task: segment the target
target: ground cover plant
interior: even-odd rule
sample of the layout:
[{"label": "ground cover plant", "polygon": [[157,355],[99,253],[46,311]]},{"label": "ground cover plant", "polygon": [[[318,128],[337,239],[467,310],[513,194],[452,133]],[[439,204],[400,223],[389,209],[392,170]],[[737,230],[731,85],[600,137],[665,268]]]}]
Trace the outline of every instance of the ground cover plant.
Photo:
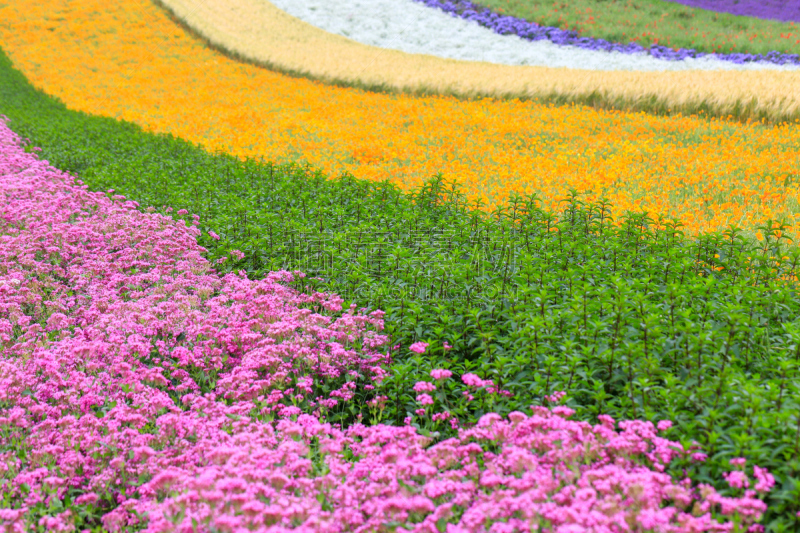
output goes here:
[{"label": "ground cover plant", "polygon": [[[1,15],[20,31],[2,31],[3,42],[30,80],[76,109],[133,121],[152,131],[165,132],[242,157],[262,157],[278,162],[305,161],[335,177],[345,171],[371,181],[391,180],[406,191],[412,190],[439,171],[455,178],[470,201],[481,200],[489,208],[503,204],[511,194],[527,195],[537,190],[547,210],[556,210],[564,192],[574,187],[591,199],[609,198],[615,218],[629,210],[643,209],[682,219],[688,231],[721,230],[733,222],[751,232],[768,219],[782,217],[792,222],[798,214],[797,183],[799,129],[795,123],[772,126],[706,120],[698,117],[665,117],[594,110],[578,106],[546,106],[530,102],[493,100],[461,101],[452,98],[375,94],[287,77],[222,57],[184,34],[154,5],[122,2],[109,4],[94,0],[75,0],[64,7],[62,2],[42,2],[30,8],[3,7]],[[54,25],[47,17],[67,17]]]},{"label": "ground cover plant", "polygon": [[[393,186],[346,178],[335,180],[303,167],[240,161],[226,154],[211,155],[178,139],[143,133],[133,125],[70,111],[25,84],[21,76],[8,68],[0,90],[14,129],[44,148],[40,157],[81,177],[94,190],[114,189],[144,205],[164,206],[192,226],[193,219],[181,209],[200,215],[201,242],[219,269],[260,277],[271,270],[302,270],[309,275],[292,286],[339,294],[350,304],[386,311],[386,333],[398,348],[388,376],[377,389],[361,391],[350,404],[335,406],[326,413],[329,422],[349,424],[358,419],[403,424],[406,418],[424,434],[442,438],[491,411],[504,415],[550,398],[555,391],[565,390],[578,419],[596,421],[602,412],[618,418],[669,419],[676,424],[668,435],[689,448],[696,439],[710,456],[704,463],[687,465],[694,478],[718,484],[731,459],[741,456],[771,470],[778,480],[767,519],[775,531],[796,525],[800,439],[796,316],[799,296],[780,281],[797,276],[797,252],[781,252],[776,228],[764,227],[762,242],[733,233],[688,241],[677,228],[639,216],[620,226],[612,223],[607,206],[582,204],[578,196],[555,213],[544,212],[534,198],[519,198],[489,216],[473,209],[448,183],[437,179],[410,196]],[[413,387],[437,368],[474,378]],[[429,344],[423,355],[406,350],[418,342]]]},{"label": "ground cover plant", "polygon": [[[386,337],[380,333],[383,313],[343,310],[337,295],[294,291],[284,285],[302,274],[277,271],[256,282],[241,274],[217,275],[202,255],[196,224],[153,212],[119,195],[90,192],[88,186],[37,158],[4,123],[0,124],[0,270],[0,341],[3,347],[0,357],[0,525],[3,531],[397,531],[511,531],[542,527],[565,532],[586,526],[613,530],[624,527],[678,531],[743,531],[759,520],[766,507],[761,499],[776,483],[770,472],[739,457],[731,461],[723,493],[687,477],[663,474],[670,464],[704,460],[702,453],[657,435],[671,427],[670,422],[616,421],[604,414],[597,425],[569,421],[573,409],[534,407],[532,413],[486,414],[473,427],[435,444],[411,426],[353,425],[346,429],[324,422],[324,412],[339,403],[347,404],[386,377]],[[437,368],[414,389],[431,392],[451,379],[453,373]],[[477,376],[464,374],[461,381],[477,385]],[[409,349],[424,354],[426,347],[420,342]],[[558,404],[563,392],[548,400]]]},{"label": "ground cover plant", "polygon": [[[541,0],[479,0],[474,3],[500,13],[517,17],[540,24],[576,31],[579,35],[604,39],[610,42],[626,44],[632,41],[646,47],[657,44],[679,49],[693,49],[700,52],[721,53],[767,54],[774,51],[787,54],[800,54],[800,17],[795,2],[762,2],[744,1],[734,2],[706,1],[620,0],[579,0],[566,3]],[[765,20],[768,16],[786,12],[793,13],[797,20]],[[740,16],[724,12],[729,8],[740,10],[743,15],[749,10],[750,16]],[[765,16],[758,19],[758,13]]]}]

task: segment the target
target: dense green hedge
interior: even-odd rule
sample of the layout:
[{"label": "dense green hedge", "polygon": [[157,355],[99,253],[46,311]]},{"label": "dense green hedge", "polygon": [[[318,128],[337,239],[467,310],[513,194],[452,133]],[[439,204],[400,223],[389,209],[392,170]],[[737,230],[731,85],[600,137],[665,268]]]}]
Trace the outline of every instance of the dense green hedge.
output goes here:
[{"label": "dense green hedge", "polygon": [[[220,269],[247,269],[254,277],[274,269],[302,270],[311,276],[302,283],[338,293],[359,306],[386,310],[387,331],[400,347],[389,379],[373,393],[390,397],[381,420],[399,423],[408,415],[424,430],[447,435],[451,427],[413,416],[417,406],[412,386],[433,368],[449,368],[457,375],[472,372],[510,392],[511,397],[483,392],[467,403],[458,381],[436,391],[438,404],[466,422],[489,410],[505,413],[543,402],[545,395],[564,389],[579,418],[591,420],[603,412],[619,418],[673,419],[675,425],[666,436],[689,444],[695,439],[711,457],[704,464],[684,466],[700,481],[718,480],[729,459],[741,455],[773,471],[779,484],[769,502],[771,531],[797,530],[800,495],[800,300],[796,287],[781,280],[797,277],[800,261],[798,249],[784,250],[770,229],[763,243],[750,242],[734,231],[687,239],[676,223],[631,213],[620,225],[612,224],[606,204],[584,204],[572,194],[559,214],[541,211],[535,197],[511,199],[508,207],[487,215],[478,212],[439,176],[410,196],[389,184],[360,181],[346,176],[336,180],[297,166],[280,166],[207,153],[177,138],[147,134],[134,125],[74,112],[32,88],[3,55],[0,59],[0,113],[11,118],[10,127],[42,150],[41,156],[56,167],[75,173],[94,190],[113,189],[145,206],[184,208],[200,216],[209,259],[217,260],[236,248],[246,254],[243,260],[228,259]],[[417,340],[431,343],[426,355],[412,355],[406,348]],[[359,413],[332,411],[329,420],[348,424]],[[375,419],[364,398],[363,417]],[[208,229],[221,235],[220,241],[208,237]]]}]

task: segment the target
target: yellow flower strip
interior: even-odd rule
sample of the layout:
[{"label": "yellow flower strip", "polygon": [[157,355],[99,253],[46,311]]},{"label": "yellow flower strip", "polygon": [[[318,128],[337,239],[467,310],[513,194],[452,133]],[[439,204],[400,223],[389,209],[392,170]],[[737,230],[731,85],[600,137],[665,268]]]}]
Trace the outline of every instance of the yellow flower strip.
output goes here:
[{"label": "yellow flower strip", "polygon": [[70,108],[132,121],[151,131],[170,133],[216,150],[279,161],[300,160],[321,168],[333,176],[348,171],[361,178],[393,181],[405,189],[415,187],[438,171],[460,183],[472,199],[482,198],[491,205],[505,201],[510,192],[540,193],[552,209],[571,187],[610,199],[617,212],[640,208],[681,218],[690,231],[723,228],[731,223],[751,228],[773,216],[793,217],[800,212],[797,205],[800,132],[798,124],[775,127],[595,110],[577,106],[556,107],[512,100],[461,101],[451,98],[376,94],[294,78],[232,60],[210,49],[175,25],[162,10],[147,1],[41,0],[33,4],[19,1],[0,5],[0,41],[16,66],[38,87],[64,101]]},{"label": "yellow flower strip", "polygon": [[755,71],[686,71],[680,72],[586,71],[572,69],[498,65],[489,63],[449,60],[423,54],[411,54],[364,45],[317,28],[285,13],[266,0],[217,0],[210,2],[195,0],[156,0],[179,20],[216,47],[242,58],[283,71],[302,73],[312,78],[346,84],[355,82],[361,87],[376,87],[413,94],[450,94],[464,96],[511,96],[523,98],[544,98],[556,94],[578,99],[594,95],[618,108],[634,108],[638,102],[657,100],[674,109],[696,109],[700,102],[719,116],[725,116],[738,107],[751,110],[749,116],[767,116],[774,120],[798,115],[800,111],[800,72]]}]

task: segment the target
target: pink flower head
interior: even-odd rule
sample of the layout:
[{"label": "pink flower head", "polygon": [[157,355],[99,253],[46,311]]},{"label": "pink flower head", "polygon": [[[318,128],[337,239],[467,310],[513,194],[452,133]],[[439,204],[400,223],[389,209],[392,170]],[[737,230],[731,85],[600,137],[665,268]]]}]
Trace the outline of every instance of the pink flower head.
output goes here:
[{"label": "pink flower head", "polygon": [[419,394],[416,398],[417,402],[418,402],[422,405],[431,405],[434,403],[434,399],[428,394],[422,393],[424,394]]},{"label": "pink flower head", "polygon": [[420,354],[423,354],[426,350],[428,346],[428,343],[420,342],[419,342],[412,344],[409,348],[410,351]]},{"label": "pink flower head", "polygon": [[603,414],[598,416],[598,419],[602,425],[610,429],[614,429],[615,425],[615,421],[612,417],[608,415]]},{"label": "pink flower head", "polygon": [[671,428],[673,424],[671,421],[667,420],[658,421],[657,428],[660,431],[666,431]]},{"label": "pink flower head", "polygon": [[448,370],[444,369],[433,369],[430,373],[431,377],[436,380],[442,380],[450,378],[452,376],[452,372]]},{"label": "pink flower head", "polygon": [[692,456],[691,457],[693,461],[698,462],[704,462],[708,459],[708,455],[704,453],[700,452],[699,452],[692,454]]},{"label": "pink flower head", "polygon": [[567,393],[564,391],[557,391],[550,395],[545,395],[545,400],[552,403],[558,403],[565,397]]},{"label": "pink flower head", "polygon": [[212,231],[208,231],[208,235],[212,238],[216,240],[220,240],[220,237],[216,233]]},{"label": "pink flower head", "polygon": [[769,473],[767,469],[756,466],[754,468],[754,477],[756,478],[757,482],[754,488],[757,492],[764,493],[770,491],[775,484],[775,479],[773,475]]},{"label": "pink flower head", "polygon": [[238,250],[230,250],[230,255],[238,260],[242,260],[245,256],[246,255],[242,252]]},{"label": "pink flower head", "polygon": [[413,390],[418,393],[425,392],[431,392],[437,389],[431,382],[421,381],[414,384]]},{"label": "pink flower head", "polygon": [[493,384],[492,380],[483,380],[476,375],[472,373],[468,373],[463,375],[462,376],[462,380],[466,385],[477,388],[482,387]]},{"label": "pink flower head", "polygon": [[444,350],[447,351],[451,350],[452,348],[452,346],[446,341],[444,341],[443,346]]},{"label": "pink flower head", "polygon": [[740,458],[734,458],[729,461],[730,465],[734,467],[744,467],[746,463],[746,459],[744,458],[738,457]]},{"label": "pink flower head", "polygon": [[185,209],[180,209],[177,213],[177,215],[184,215],[188,214],[188,211]]},{"label": "pink flower head", "polygon": [[725,478],[730,486],[734,488],[745,488],[749,487],[749,480],[745,473],[741,471],[734,471],[729,473],[723,473],[723,478]]}]

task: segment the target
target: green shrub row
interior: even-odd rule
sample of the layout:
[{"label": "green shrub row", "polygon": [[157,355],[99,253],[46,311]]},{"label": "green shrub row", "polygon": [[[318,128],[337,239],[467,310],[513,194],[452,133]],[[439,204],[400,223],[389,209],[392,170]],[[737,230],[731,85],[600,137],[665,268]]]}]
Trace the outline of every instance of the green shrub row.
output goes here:
[{"label": "green shrub row", "polygon": [[[389,379],[362,400],[362,410],[327,412],[329,421],[347,424],[356,419],[402,423],[407,416],[424,431],[444,437],[454,431],[447,422],[436,423],[414,413],[418,408],[412,386],[436,367],[491,379],[504,394],[476,391],[471,402],[464,398],[465,387],[454,382],[435,391],[437,409],[449,409],[463,424],[490,410],[504,414],[546,401],[545,396],[563,389],[578,418],[592,420],[603,412],[618,418],[670,419],[676,423],[667,435],[688,445],[696,440],[710,457],[703,464],[681,464],[699,481],[717,480],[731,458],[742,456],[770,469],[778,480],[767,519],[770,531],[797,531],[800,491],[800,301],[795,281],[800,269],[800,250],[783,245],[774,228],[763,228],[764,242],[745,240],[736,230],[689,239],[682,234],[678,223],[633,213],[615,225],[605,203],[587,204],[571,193],[558,214],[541,211],[535,196],[511,198],[505,208],[482,214],[439,175],[413,194],[404,194],[391,184],[361,181],[347,175],[333,180],[307,168],[239,160],[224,154],[210,154],[177,138],[144,133],[135,125],[67,110],[62,104],[33,89],[4,55],[0,59],[0,114],[10,117],[10,127],[42,150],[40,158],[76,175],[94,190],[113,189],[146,207],[184,209],[201,217],[202,241],[212,262],[227,257],[220,270],[246,270],[254,277],[278,269],[306,271],[304,286],[339,293],[349,304],[386,310],[386,330],[398,348]],[[407,346],[419,340],[430,344],[424,356],[410,353]],[[367,402],[381,395],[388,397],[382,413],[368,407]],[[240,261],[229,255],[234,248],[245,253]]]}]

